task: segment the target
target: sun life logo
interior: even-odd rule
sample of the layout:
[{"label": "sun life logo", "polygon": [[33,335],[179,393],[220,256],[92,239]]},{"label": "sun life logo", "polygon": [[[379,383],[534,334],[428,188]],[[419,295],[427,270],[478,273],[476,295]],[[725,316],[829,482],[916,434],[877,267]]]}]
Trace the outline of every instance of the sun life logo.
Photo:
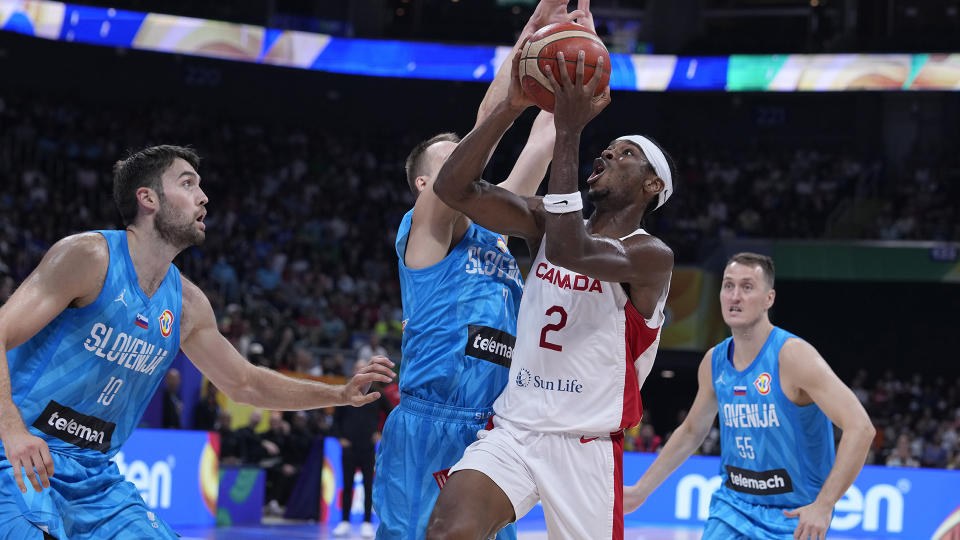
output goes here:
[{"label": "sun life logo", "polygon": [[771,384],[772,378],[770,374],[766,372],[762,372],[754,382],[754,385],[760,394],[764,395],[768,394],[771,388]]},{"label": "sun life logo", "polygon": [[521,387],[525,387],[530,384],[531,376],[530,372],[526,368],[521,368],[518,373],[515,380],[517,385]]}]

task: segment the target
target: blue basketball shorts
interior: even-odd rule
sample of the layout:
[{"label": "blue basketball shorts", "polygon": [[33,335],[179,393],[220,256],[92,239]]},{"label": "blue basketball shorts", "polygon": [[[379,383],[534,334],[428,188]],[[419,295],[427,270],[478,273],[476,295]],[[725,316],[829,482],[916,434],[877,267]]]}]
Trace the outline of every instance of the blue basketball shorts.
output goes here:
[{"label": "blue basketball shorts", "polygon": [[83,465],[73,458],[57,452],[51,452],[54,465],[54,475],[50,480],[51,486],[37,493],[25,478],[27,493],[21,493],[14,478],[12,464],[0,453],[0,540],[16,540],[43,539],[43,530],[59,540],[138,539],[176,539],[177,535],[155,514],[147,507],[135,486],[124,479],[115,463],[106,460],[89,465]]},{"label": "blue basketball shorts", "polygon": [[709,515],[702,537],[703,540],[726,540],[730,539],[759,540],[793,540],[793,534],[799,522],[798,518],[788,518],[783,515],[783,508],[778,507],[758,505],[739,500],[734,496],[728,496],[722,488],[715,492],[711,500]]},{"label": "blue basketball shorts", "polygon": [[[377,532],[377,540],[422,540],[442,484],[446,479],[446,471],[460,460],[466,447],[477,440],[478,431],[485,429],[492,413],[492,409],[470,409],[432,403],[404,394],[398,407],[393,410],[387,419],[376,458],[373,503],[380,522]],[[498,533],[497,540],[516,540],[515,524],[510,524]]]}]

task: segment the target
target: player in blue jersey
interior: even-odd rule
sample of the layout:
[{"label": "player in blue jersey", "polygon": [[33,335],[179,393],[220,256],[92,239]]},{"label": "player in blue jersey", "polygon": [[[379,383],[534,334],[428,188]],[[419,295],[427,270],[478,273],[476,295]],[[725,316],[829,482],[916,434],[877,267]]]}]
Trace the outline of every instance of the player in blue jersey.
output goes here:
[{"label": "player in blue jersey", "polygon": [[[517,263],[507,247],[507,238],[485,229],[443,203],[432,190],[436,175],[460,139],[448,132],[428,139],[413,149],[406,162],[407,180],[417,202],[401,221],[396,240],[404,315],[404,328],[399,382],[402,400],[387,419],[377,456],[373,498],[381,523],[376,534],[379,539],[422,540],[432,510],[449,470],[490,420],[493,402],[506,385],[515,338],[522,279]],[[519,194],[532,195],[543,178],[551,158],[554,140],[553,116],[543,112],[535,119],[528,141],[503,187]],[[545,25],[584,16],[581,9],[567,13],[567,0],[541,0],[520,36],[509,58],[519,49],[526,37]],[[486,93],[478,111],[478,125],[506,95],[511,81],[511,62],[502,65]],[[499,534],[500,540],[516,538],[514,526]]]},{"label": "player in blue jersey", "polygon": [[[773,260],[766,256],[741,252],[730,259],[724,271],[720,296],[723,317],[733,335],[707,352],[698,369],[699,390],[687,417],[675,431],[655,461],[635,485],[624,489],[624,507],[627,512],[635,510],[703,442],[719,412],[721,439],[721,476],[724,484],[712,495],[709,517],[703,535],[704,540],[753,539],[825,539],[835,503],[842,497],[862,468],[875,431],[866,412],[851,390],[843,384],[811,344],[770,323],[768,312],[775,300]],[[832,422],[843,431],[835,458]]]},{"label": "player in blue jersey", "polygon": [[112,539],[177,538],[170,528],[147,508],[134,485],[125,481],[111,460],[134,429],[179,348],[221,390],[236,401],[275,410],[295,410],[347,404],[360,406],[379,398],[379,393],[365,393],[372,381],[392,381],[391,361],[379,356],[343,387],[290,378],[248,363],[220,333],[210,303],[198,287],[180,275],[172,260],[181,250],[204,241],[207,197],[200,187],[197,155],[188,148],[157,145],[134,154],[114,167],[114,197],[127,229],[81,233],[58,241],[0,310],[0,539]]}]

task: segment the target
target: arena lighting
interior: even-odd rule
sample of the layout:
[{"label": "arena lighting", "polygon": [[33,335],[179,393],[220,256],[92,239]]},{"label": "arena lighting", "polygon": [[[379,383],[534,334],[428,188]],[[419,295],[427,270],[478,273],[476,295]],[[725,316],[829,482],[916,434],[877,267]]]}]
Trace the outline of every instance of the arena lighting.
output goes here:
[{"label": "arena lighting", "polygon": [[[511,49],[506,46],[466,45],[342,38],[328,35],[154,13],[147,13],[63,3],[45,0],[0,0],[0,30],[53,40],[199,56],[336,73],[388,77],[489,82]],[[689,57],[668,55],[610,54],[613,73],[609,84],[613,90],[644,91],[777,91],[960,90],[960,53],[938,54],[834,54],[744,55]]]}]

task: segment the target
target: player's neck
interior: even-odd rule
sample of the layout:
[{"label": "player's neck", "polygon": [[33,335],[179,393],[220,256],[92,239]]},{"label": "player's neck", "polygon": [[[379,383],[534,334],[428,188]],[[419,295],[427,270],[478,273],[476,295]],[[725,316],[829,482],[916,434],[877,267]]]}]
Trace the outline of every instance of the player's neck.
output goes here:
[{"label": "player's neck", "polygon": [[642,212],[638,213],[627,209],[612,210],[596,207],[593,213],[588,219],[587,230],[591,233],[613,238],[620,238],[630,234],[641,227],[642,217]]},{"label": "player's neck", "polygon": [[169,266],[180,250],[163,241],[153,229],[147,227],[131,225],[126,228],[126,237],[129,251],[139,285],[147,296],[152,296],[160,286],[168,270]]},{"label": "player's neck", "polygon": [[773,329],[773,325],[765,315],[754,323],[748,326],[731,328],[734,342],[734,367],[740,370],[747,368],[753,361],[759,353]]}]

